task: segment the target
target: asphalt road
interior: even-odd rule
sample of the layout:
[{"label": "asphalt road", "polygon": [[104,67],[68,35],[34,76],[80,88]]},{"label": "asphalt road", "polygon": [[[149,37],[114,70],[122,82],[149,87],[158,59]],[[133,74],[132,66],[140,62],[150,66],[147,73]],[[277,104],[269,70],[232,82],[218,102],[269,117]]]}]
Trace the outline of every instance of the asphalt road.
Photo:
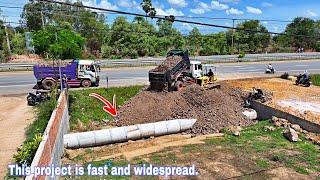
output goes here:
[{"label": "asphalt road", "polygon": [[[134,67],[132,68],[125,68],[103,69],[100,74],[102,86],[119,86],[139,84],[148,84],[148,71],[153,67]],[[32,72],[2,72],[0,75],[0,95],[18,94],[25,93],[33,91],[32,88],[36,81],[34,77]],[[218,76],[223,77],[228,77],[232,75],[241,77],[255,75],[263,75],[266,67],[266,62],[262,63],[235,63],[215,64],[217,67]],[[274,62],[272,63],[278,74],[285,72],[289,72],[289,74],[296,74],[303,73],[303,71],[307,69],[312,73],[320,73],[320,60],[311,60],[309,61],[288,61]],[[108,78],[108,84],[107,81],[107,76]]]}]

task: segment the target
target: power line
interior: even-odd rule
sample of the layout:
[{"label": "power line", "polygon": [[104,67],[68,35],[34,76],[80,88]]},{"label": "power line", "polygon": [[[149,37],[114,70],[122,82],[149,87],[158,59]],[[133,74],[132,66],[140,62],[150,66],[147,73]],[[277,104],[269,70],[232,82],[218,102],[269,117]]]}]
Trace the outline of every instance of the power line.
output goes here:
[{"label": "power line", "polygon": [[[247,29],[236,27],[231,27],[222,25],[212,24],[200,22],[190,21],[178,19],[175,19],[174,21],[188,24],[192,24],[205,26],[221,28],[226,29],[232,29],[236,30],[249,32],[254,33],[272,34],[275,35],[286,35],[285,33],[269,32],[260,31],[256,30]],[[135,13],[123,11],[108,9],[83,5],[69,3],[65,2],[61,2],[49,0],[38,0],[41,2],[53,3],[57,4],[66,5],[77,7],[81,7],[89,9],[111,12],[127,15],[142,17],[146,17],[146,18],[150,17],[148,15]],[[296,34],[291,36],[303,37],[316,38],[320,38],[320,37],[310,36],[302,35],[298,35]],[[156,16],[152,18],[155,18],[163,20],[167,20],[167,18],[162,16]]]},{"label": "power line", "polygon": [[174,16],[177,17],[185,18],[196,19],[203,19],[220,20],[229,20],[244,21],[255,20],[263,22],[263,21],[268,22],[279,22],[290,23],[294,21],[286,20],[270,19],[258,19],[242,18],[233,18],[217,17],[213,17],[197,16]]}]

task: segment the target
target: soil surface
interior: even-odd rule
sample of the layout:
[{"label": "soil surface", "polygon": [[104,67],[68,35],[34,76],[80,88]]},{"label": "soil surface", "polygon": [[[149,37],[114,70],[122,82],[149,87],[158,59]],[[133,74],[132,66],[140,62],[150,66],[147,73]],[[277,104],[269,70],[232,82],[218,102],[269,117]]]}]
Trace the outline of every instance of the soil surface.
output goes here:
[{"label": "soil surface", "polygon": [[4,177],[7,172],[7,165],[12,162],[13,154],[17,152],[17,148],[21,145],[25,138],[25,130],[26,126],[32,122],[33,118],[33,114],[32,107],[28,106],[26,100],[25,96],[13,97],[8,97],[0,96],[0,145],[1,143],[0,150],[0,178]]},{"label": "soil surface", "polygon": [[[246,91],[252,91],[253,87],[259,88],[273,93],[272,101],[270,101],[268,105],[293,114],[302,118],[304,118],[313,122],[320,123],[320,116],[317,109],[320,104],[320,87],[314,86],[308,87],[304,87],[295,85],[295,78],[291,81],[278,78],[256,78],[252,79],[248,79],[234,80],[226,81],[229,85],[236,88],[240,88]],[[289,106],[286,104],[282,102],[294,102]]]},{"label": "soil surface", "polygon": [[217,89],[205,90],[197,85],[190,85],[178,92],[155,92],[144,90],[134,97],[119,109],[119,116],[116,122],[112,122],[110,125],[122,126],[146,123],[183,118],[195,118],[197,121],[189,133],[195,134],[193,135],[216,133],[223,128],[233,126],[245,126],[253,124],[253,121],[245,119],[242,113],[245,109],[243,107],[243,101],[242,97],[246,95],[240,90],[231,88],[225,84],[221,84],[221,88]]},{"label": "soil surface", "polygon": [[170,69],[172,68],[182,60],[182,57],[180,56],[169,56],[169,58],[168,56],[164,62],[163,60],[163,63],[157,67],[151,70],[153,72],[165,72]]}]

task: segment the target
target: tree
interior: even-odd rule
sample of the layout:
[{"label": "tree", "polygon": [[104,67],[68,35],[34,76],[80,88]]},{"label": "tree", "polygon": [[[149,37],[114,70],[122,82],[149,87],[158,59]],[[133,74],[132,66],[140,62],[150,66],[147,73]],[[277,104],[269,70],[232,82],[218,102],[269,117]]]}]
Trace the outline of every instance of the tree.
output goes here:
[{"label": "tree", "polygon": [[45,18],[46,18],[43,12],[43,8],[44,9],[49,5],[42,3],[40,3],[34,0],[29,0],[29,3],[26,3],[24,6],[23,11],[21,15],[21,17],[26,24],[27,28],[30,30],[40,30],[42,27],[42,23]]},{"label": "tree", "polygon": [[16,33],[13,37],[11,41],[12,45],[12,51],[14,54],[18,54],[20,55],[25,53],[26,51],[26,44],[24,34],[18,33]]},{"label": "tree", "polygon": [[260,24],[261,23],[257,20],[249,20],[251,21],[246,21],[242,23],[237,26],[237,27],[242,30],[236,30],[236,38],[235,38],[239,48],[243,51],[250,52],[252,53],[264,51],[264,50],[270,43],[271,37],[266,27]]},{"label": "tree", "polygon": [[42,54],[43,56],[47,53],[53,57],[59,59],[68,59],[79,58],[83,49],[85,38],[81,37],[81,35],[71,30],[71,26],[66,24],[65,26],[59,27],[51,26],[47,26],[43,29],[37,31],[33,33],[33,41],[35,48],[36,54]]},{"label": "tree", "polygon": [[316,27],[316,23],[311,18],[296,17],[293,22],[288,25],[287,26],[285,32],[289,40],[289,41],[293,47],[298,48],[302,47],[306,49],[315,49],[316,39],[315,37],[317,33]]},{"label": "tree", "polygon": [[195,54],[194,55],[199,53],[201,45],[202,37],[201,39],[202,34],[200,33],[199,29],[195,27],[195,28],[192,29],[192,31],[190,31],[188,38],[187,36],[188,44],[187,42],[190,52],[191,50],[191,54]]}]

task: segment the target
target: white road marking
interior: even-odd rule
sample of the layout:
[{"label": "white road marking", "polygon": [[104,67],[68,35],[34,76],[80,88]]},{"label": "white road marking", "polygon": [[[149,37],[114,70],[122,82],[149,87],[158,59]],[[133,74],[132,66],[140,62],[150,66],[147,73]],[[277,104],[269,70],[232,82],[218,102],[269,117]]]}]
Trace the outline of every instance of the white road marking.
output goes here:
[{"label": "white road marking", "polygon": [[246,67],[242,67],[238,68],[239,70],[244,69],[252,69],[257,67],[249,66],[244,66]]},{"label": "white road marking", "polygon": [[294,66],[298,67],[308,67],[310,65],[301,65],[300,66],[299,64]]},{"label": "white road marking", "polygon": [[230,68],[241,68],[245,66],[225,66],[223,67]]},{"label": "white road marking", "polygon": [[263,72],[263,70],[261,69],[245,69],[241,70],[238,70],[238,72],[259,72],[259,71]]},{"label": "white road marking", "polygon": [[0,88],[5,87],[18,87],[29,86],[33,86],[36,84],[26,84],[22,85],[1,85]]}]

